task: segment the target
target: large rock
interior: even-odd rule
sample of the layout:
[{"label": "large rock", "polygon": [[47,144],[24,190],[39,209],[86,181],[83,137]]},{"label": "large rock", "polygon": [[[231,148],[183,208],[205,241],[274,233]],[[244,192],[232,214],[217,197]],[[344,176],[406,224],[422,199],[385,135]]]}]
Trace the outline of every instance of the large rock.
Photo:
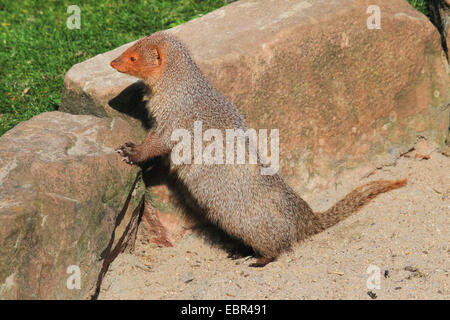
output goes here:
[{"label": "large rock", "polygon": [[[238,106],[253,128],[278,128],[280,136],[280,171],[298,191],[312,191],[318,186],[331,186],[345,170],[354,169],[362,175],[377,166],[391,162],[394,157],[410,148],[420,135],[442,147],[446,138],[449,122],[450,82],[448,65],[441,48],[439,34],[427,18],[403,0],[372,0],[258,1],[242,0],[170,30],[187,44],[200,67],[214,85]],[[142,107],[142,85],[133,78],[116,72],[108,65],[110,61],[132,44],[128,44],[74,66],[66,73],[62,110],[75,113],[90,113],[105,116],[116,115],[118,111],[131,114],[130,119],[139,118],[135,113]],[[381,29],[368,29],[367,21],[373,13],[366,13],[370,4],[380,7]]]},{"label": "large rock", "polygon": [[[19,125],[0,137],[0,299],[79,299],[94,296],[108,265],[118,252],[124,250],[127,240],[131,239],[136,231],[138,216],[142,209],[144,189],[137,169],[124,164],[113,149],[125,140],[137,139],[130,125],[122,119],[112,119],[81,115],[72,115],[59,112],[43,113]],[[66,282],[75,270],[68,267],[79,266],[81,273],[81,289],[69,289]]]}]

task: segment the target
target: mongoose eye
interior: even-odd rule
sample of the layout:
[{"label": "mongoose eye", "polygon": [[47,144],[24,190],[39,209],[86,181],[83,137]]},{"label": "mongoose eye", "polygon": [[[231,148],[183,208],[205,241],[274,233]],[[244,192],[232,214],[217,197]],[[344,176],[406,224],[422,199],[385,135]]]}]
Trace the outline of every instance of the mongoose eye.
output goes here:
[{"label": "mongoose eye", "polygon": [[132,56],[131,58],[130,56],[130,61],[135,62],[136,60],[136,58]]}]

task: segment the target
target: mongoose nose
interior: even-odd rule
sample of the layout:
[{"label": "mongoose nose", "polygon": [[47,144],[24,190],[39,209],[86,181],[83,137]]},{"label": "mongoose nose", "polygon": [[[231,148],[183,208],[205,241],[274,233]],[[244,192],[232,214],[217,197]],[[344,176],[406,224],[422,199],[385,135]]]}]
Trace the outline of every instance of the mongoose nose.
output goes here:
[{"label": "mongoose nose", "polygon": [[113,68],[116,68],[114,60],[110,62],[110,66]]}]

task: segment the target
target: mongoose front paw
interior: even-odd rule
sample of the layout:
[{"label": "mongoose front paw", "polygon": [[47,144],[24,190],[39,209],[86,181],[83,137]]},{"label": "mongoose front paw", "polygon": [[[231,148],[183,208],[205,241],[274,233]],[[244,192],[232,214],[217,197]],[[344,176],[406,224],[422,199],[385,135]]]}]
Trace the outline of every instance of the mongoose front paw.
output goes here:
[{"label": "mongoose front paw", "polygon": [[116,152],[119,153],[122,157],[122,161],[124,161],[128,164],[132,165],[138,163],[139,157],[139,153],[136,148],[135,144],[131,142],[128,142],[116,149]]}]

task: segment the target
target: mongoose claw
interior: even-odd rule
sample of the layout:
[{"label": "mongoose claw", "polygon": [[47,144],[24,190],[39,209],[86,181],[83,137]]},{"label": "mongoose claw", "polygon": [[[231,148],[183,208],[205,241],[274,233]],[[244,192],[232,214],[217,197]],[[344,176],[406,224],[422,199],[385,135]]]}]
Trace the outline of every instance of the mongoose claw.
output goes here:
[{"label": "mongoose claw", "polygon": [[127,163],[128,164],[132,165],[134,163],[127,157],[123,157],[122,160],[123,161]]}]

